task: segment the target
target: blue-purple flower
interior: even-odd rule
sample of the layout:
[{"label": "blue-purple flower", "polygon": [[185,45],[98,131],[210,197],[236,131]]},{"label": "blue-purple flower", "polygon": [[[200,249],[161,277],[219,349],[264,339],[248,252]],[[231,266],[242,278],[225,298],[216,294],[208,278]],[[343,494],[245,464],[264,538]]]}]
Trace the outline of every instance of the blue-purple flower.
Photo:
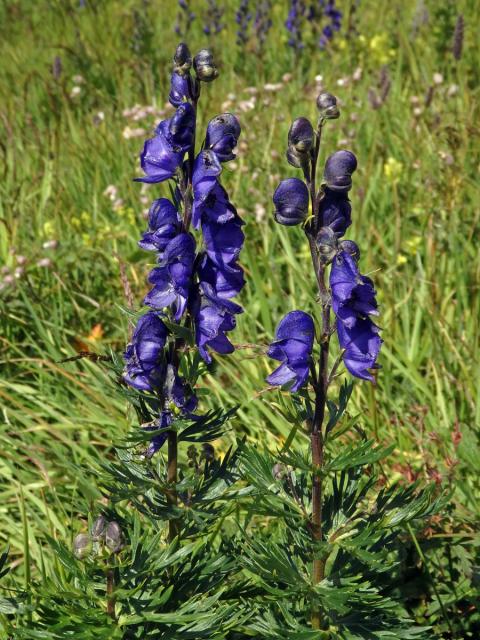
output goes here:
[{"label": "blue-purple flower", "polygon": [[238,305],[225,298],[220,298],[212,288],[204,281],[201,285],[194,313],[195,329],[195,338],[201,357],[209,364],[212,360],[207,347],[221,354],[233,353],[234,348],[225,334],[234,329],[236,325],[235,314],[242,313],[242,308]]},{"label": "blue-purple flower", "polygon": [[236,117],[230,113],[224,113],[213,118],[208,124],[205,142],[206,148],[212,150],[216,155],[220,162],[224,162],[232,160],[236,157],[233,151],[237,144],[241,131],[240,123]]},{"label": "blue-purple flower", "polygon": [[326,162],[324,170],[324,179],[327,186],[330,190],[344,193],[351,189],[352,183],[351,177],[357,166],[357,161],[355,156],[352,152],[345,150],[340,150],[330,155]]},{"label": "blue-purple flower", "polygon": [[376,368],[376,362],[382,341],[379,336],[379,329],[370,318],[370,315],[378,315],[377,305],[373,283],[369,277],[360,274],[354,258],[347,250],[341,250],[333,260],[330,276],[330,285],[332,293],[332,307],[337,319],[336,325],[339,344],[345,351],[343,358],[345,365],[352,375],[368,380],[375,381],[368,369]]},{"label": "blue-purple flower", "polygon": [[190,82],[191,82],[189,74],[181,75],[176,72],[172,72],[171,79],[169,101],[174,107],[178,107],[183,103],[192,99],[190,91]]},{"label": "blue-purple flower", "polygon": [[185,310],[191,286],[193,267],[195,256],[195,241],[192,235],[188,233],[181,233],[168,243],[163,254],[160,265],[152,270],[149,275],[149,280],[154,286],[144,299],[144,304],[156,309],[162,309],[166,307],[173,306],[175,310],[174,319],[179,321]]},{"label": "blue-purple flower", "polygon": [[200,261],[198,267],[198,275],[200,283],[209,285],[214,290],[216,297],[229,299],[234,297],[240,293],[245,283],[243,269],[235,263],[231,263],[228,270],[219,267],[205,254]]},{"label": "blue-purple flower", "polygon": [[376,382],[370,370],[378,367],[376,361],[378,357],[382,342],[379,336],[379,327],[376,325],[368,318],[359,318],[353,326],[349,327],[340,321],[337,321],[337,333],[340,346],[344,349],[343,360],[347,369],[353,376],[373,382]]},{"label": "blue-purple flower", "polygon": [[330,190],[328,187],[324,187],[324,194],[319,204],[318,213],[318,218],[320,227],[330,227],[335,233],[338,238],[342,237],[351,223],[351,205],[346,192],[338,192]]},{"label": "blue-purple flower", "polygon": [[152,251],[162,252],[170,241],[180,232],[181,226],[181,221],[180,216],[176,208],[171,201],[165,198],[161,198],[153,201],[149,211],[148,225],[149,225],[148,231],[144,232],[141,239],[138,244],[142,249]]},{"label": "blue-purple flower", "polygon": [[291,226],[299,224],[305,220],[308,214],[309,202],[309,192],[304,182],[297,178],[289,178],[282,181],[278,186],[273,195],[273,202],[275,206],[274,218],[277,222],[284,225]]},{"label": "blue-purple flower", "polygon": [[153,391],[162,381],[162,371],[163,353],[168,333],[167,328],[157,313],[150,311],[139,318],[130,343],[127,347],[124,355],[126,366],[123,376],[125,381],[134,388],[145,391]]},{"label": "blue-purple flower", "polygon": [[202,224],[202,229],[206,252],[209,257],[216,266],[226,271],[231,269],[230,265],[236,261],[240,253],[244,240],[244,235],[241,229],[243,222],[238,216],[235,219],[221,224],[213,222],[207,219]]},{"label": "blue-purple flower", "polygon": [[308,382],[315,329],[312,317],[304,312],[296,310],[289,313],[281,320],[276,329],[274,342],[270,345],[267,354],[282,363],[273,373],[268,376],[267,381],[272,385],[282,386],[290,383],[290,390],[294,393]]}]

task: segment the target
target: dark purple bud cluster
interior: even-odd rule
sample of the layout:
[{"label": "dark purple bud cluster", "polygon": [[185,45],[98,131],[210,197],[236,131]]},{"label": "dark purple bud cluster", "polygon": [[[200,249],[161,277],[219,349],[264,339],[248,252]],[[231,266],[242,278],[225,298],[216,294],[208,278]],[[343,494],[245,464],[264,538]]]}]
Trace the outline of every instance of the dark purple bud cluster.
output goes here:
[{"label": "dark purple bud cluster", "polygon": [[190,9],[189,0],[178,0],[178,10],[174,27],[174,30],[177,35],[184,37],[188,34],[192,23],[195,19],[195,14]]},{"label": "dark purple bud cluster", "polygon": [[[140,248],[157,253],[157,264],[147,278],[152,286],[143,301],[150,310],[140,317],[125,353],[124,381],[133,388],[152,394],[158,407],[158,419],[146,429],[161,432],[153,436],[147,455],[153,455],[167,438],[169,427],[177,415],[188,415],[191,419],[197,405],[197,400],[189,384],[178,373],[179,362],[178,341],[168,327],[169,323],[181,323],[185,318],[185,325],[193,329],[200,355],[208,363],[212,362],[209,350],[224,354],[235,350],[225,334],[235,328],[235,315],[242,312],[242,308],[231,300],[244,286],[243,270],[237,262],[245,238],[241,229],[243,224],[220,181],[222,163],[236,158],[234,152],[241,129],[236,117],[229,113],[216,116],[208,125],[202,150],[195,156],[197,105],[202,82],[211,82],[218,74],[211,52],[203,49],[192,59],[187,46],[181,43],[176,49],[169,98],[176,111],[172,117],[159,123],[153,138],[147,141],[141,156],[141,164],[146,176],[136,180],[151,183],[172,179],[176,182],[172,200],[160,198],[153,202],[149,213],[148,226],[139,243]],[[202,242],[197,243],[190,226],[202,232]]]},{"label": "dark purple bud cluster", "polygon": [[[317,192],[315,182],[316,171],[320,145],[320,133],[325,121],[339,117],[336,98],[329,93],[321,93],[317,99],[319,118],[316,132],[308,119],[299,117],[292,123],[288,135],[287,159],[291,165],[302,170],[305,179],[287,178],[280,183],[273,196],[275,222],[288,226],[302,224],[309,241],[314,269],[319,286],[320,300],[323,307],[324,342],[330,338],[329,317],[331,306],[336,317],[336,330],[346,368],[353,376],[374,381],[370,370],[377,368],[376,362],[382,341],[379,336],[379,329],[370,318],[378,313],[372,280],[360,274],[357,265],[360,255],[358,247],[352,240],[341,240],[351,223],[351,205],[347,195],[352,186],[352,175],[357,167],[356,157],[351,151],[340,150],[327,157],[323,173],[323,183]],[[290,389],[296,391],[308,381],[308,361],[312,348],[311,341],[304,342],[310,349],[303,352],[305,357],[299,358],[297,340],[303,340],[305,335],[313,335],[313,320],[300,310],[286,315],[277,328],[276,338],[268,354],[284,363],[267,380],[272,384],[282,385],[291,380],[296,380]],[[325,269],[331,264],[330,279],[331,297],[325,280]],[[291,363],[301,362],[300,369]],[[279,357],[282,352],[286,357]]]},{"label": "dark purple bud cluster", "polygon": [[219,33],[224,29],[225,25],[226,24],[221,21],[224,14],[224,10],[216,0],[207,0],[207,8],[204,17],[204,23],[203,30],[206,35],[215,35]]},{"label": "dark purple bud cluster", "polygon": [[237,41],[236,39],[238,45],[245,45],[249,38],[249,29],[252,18],[253,17],[249,6],[250,3],[249,0],[240,0],[240,3],[236,12],[235,17],[236,22],[238,26],[236,36],[237,34]]},{"label": "dark purple bud cluster", "polygon": [[257,0],[256,10],[254,20],[254,30],[259,50],[263,47],[263,46],[273,23],[271,18],[272,4],[272,0]]}]

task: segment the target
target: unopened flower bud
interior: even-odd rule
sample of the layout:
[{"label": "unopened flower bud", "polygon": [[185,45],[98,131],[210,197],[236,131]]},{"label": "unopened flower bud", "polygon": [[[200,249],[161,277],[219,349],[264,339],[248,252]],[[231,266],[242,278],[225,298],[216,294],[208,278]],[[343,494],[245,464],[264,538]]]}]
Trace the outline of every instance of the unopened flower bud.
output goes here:
[{"label": "unopened flower bud", "polygon": [[213,446],[209,443],[204,443],[202,446],[202,458],[209,462],[213,461],[215,456],[215,450]]},{"label": "unopened flower bud", "polygon": [[330,155],[326,162],[324,172],[324,178],[328,188],[333,191],[344,192],[350,190],[352,183],[351,175],[355,170],[357,166],[357,161],[355,156],[351,151],[341,150]]},{"label": "unopened flower bud", "polygon": [[76,536],[73,543],[73,550],[74,554],[77,559],[83,559],[89,555],[91,551],[92,547],[92,543],[91,539],[89,535],[83,533]]},{"label": "unopened flower bud", "polygon": [[174,59],[174,71],[182,76],[188,73],[191,67],[192,63],[192,59],[190,51],[188,47],[185,43],[180,43],[177,47],[175,52]]},{"label": "unopened flower bud", "polygon": [[286,473],[286,469],[284,464],[279,463],[277,463],[273,466],[272,471],[272,475],[275,480],[280,480],[284,477]]},{"label": "unopened flower bud", "polygon": [[105,543],[108,549],[113,553],[118,553],[122,549],[123,545],[123,537],[122,532],[120,526],[116,521],[113,521],[108,523],[105,534]]},{"label": "unopened flower bud", "polygon": [[315,136],[312,124],[307,118],[301,117],[293,121],[289,130],[288,137],[288,144],[301,154],[309,152],[312,148],[314,144],[314,140]]},{"label": "unopened flower bud", "polygon": [[337,251],[337,237],[334,230],[329,225],[321,228],[317,236],[316,241],[320,257],[323,263],[329,263],[335,255]]},{"label": "unopened flower bud", "polygon": [[321,92],[318,96],[316,101],[318,110],[319,110],[321,119],[335,119],[339,117],[340,113],[337,104],[337,100],[335,96],[330,93],[326,92]]},{"label": "unopened flower bud", "polygon": [[193,64],[198,80],[205,82],[210,82],[218,77],[218,70],[215,65],[211,51],[207,49],[201,49],[195,56],[193,60]]},{"label": "unopened flower bud", "polygon": [[352,256],[357,263],[360,258],[360,250],[358,246],[354,241],[348,240],[342,240],[339,245],[339,249],[346,252]]},{"label": "unopened flower bud", "polygon": [[106,518],[102,515],[98,517],[93,523],[91,529],[91,537],[93,541],[98,541],[105,536],[105,532],[107,524]]}]

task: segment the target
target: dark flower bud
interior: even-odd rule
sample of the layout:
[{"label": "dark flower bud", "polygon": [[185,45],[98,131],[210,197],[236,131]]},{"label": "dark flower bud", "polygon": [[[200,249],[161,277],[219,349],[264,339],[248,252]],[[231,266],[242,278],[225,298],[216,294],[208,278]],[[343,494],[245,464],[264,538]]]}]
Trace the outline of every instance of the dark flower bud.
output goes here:
[{"label": "dark flower bud", "polygon": [[291,226],[296,225],[304,221],[307,217],[309,205],[309,192],[304,182],[297,178],[289,178],[281,182],[275,191],[273,196],[273,200],[275,207],[274,217],[277,222],[284,225]]},{"label": "dark flower bud", "polygon": [[272,471],[272,475],[275,480],[280,480],[284,477],[286,473],[286,469],[284,464],[279,463],[277,463],[273,466]]},{"label": "dark flower bud", "polygon": [[215,454],[215,450],[213,446],[209,443],[206,443],[202,444],[202,457],[205,461],[210,462],[214,460]]},{"label": "dark flower bud", "polygon": [[175,52],[174,59],[174,71],[182,76],[187,74],[192,64],[192,59],[190,51],[188,47],[185,43],[180,43],[177,47]]},{"label": "dark flower bud", "polygon": [[316,103],[319,111],[321,119],[335,119],[339,117],[340,113],[337,104],[337,100],[335,96],[327,92],[323,92],[318,95]]},{"label": "dark flower bud", "polygon": [[288,141],[289,147],[293,147],[298,153],[303,154],[308,152],[313,147],[315,135],[312,125],[308,119],[303,117],[300,117],[293,121],[289,130],[288,137]]},{"label": "dark flower bud", "polygon": [[123,537],[122,532],[120,526],[116,521],[113,521],[108,523],[105,534],[105,542],[108,549],[113,553],[118,553],[122,549],[123,545]]},{"label": "dark flower bud", "polygon": [[305,164],[309,159],[303,154],[299,154],[293,146],[289,146],[287,149],[286,154],[287,159],[290,165],[296,168],[302,168],[302,164]]},{"label": "dark flower bud", "polygon": [[205,82],[210,82],[218,77],[218,70],[215,65],[211,51],[207,49],[201,49],[195,56],[193,60],[193,64],[198,80]]},{"label": "dark flower bud", "polygon": [[77,559],[83,559],[89,555],[91,551],[92,547],[92,542],[90,536],[87,534],[78,534],[74,539],[73,546],[73,550],[74,554]]},{"label": "dark flower bud", "polygon": [[324,179],[329,189],[338,192],[345,192],[351,189],[352,183],[351,176],[357,166],[357,161],[355,156],[351,151],[341,150],[330,155],[326,162],[324,172]]},{"label": "dark flower bud", "polygon": [[342,240],[339,245],[339,250],[344,251],[353,257],[353,258],[357,263],[360,258],[360,250],[358,246],[354,241],[348,240]]},{"label": "dark flower bud", "polygon": [[337,252],[337,237],[334,230],[329,225],[321,228],[317,236],[316,241],[318,249],[322,262],[327,263],[331,261]]},{"label": "dark flower bud", "polygon": [[101,516],[97,517],[93,523],[91,529],[91,537],[94,542],[98,541],[104,537],[107,524],[107,521],[105,517],[101,515]]}]

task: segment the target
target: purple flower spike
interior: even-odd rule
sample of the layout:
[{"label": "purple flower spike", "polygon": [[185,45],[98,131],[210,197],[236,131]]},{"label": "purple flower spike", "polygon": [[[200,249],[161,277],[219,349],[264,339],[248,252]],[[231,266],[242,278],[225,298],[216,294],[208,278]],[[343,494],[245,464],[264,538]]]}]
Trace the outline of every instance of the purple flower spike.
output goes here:
[{"label": "purple flower spike", "polygon": [[153,269],[149,275],[149,280],[154,286],[144,299],[144,304],[157,309],[162,309],[171,305],[175,304],[175,313],[174,318],[178,322],[184,313],[190,290],[191,285],[193,265],[195,256],[195,241],[192,235],[187,233],[182,233],[169,242],[165,249],[160,266]]},{"label": "purple flower spike", "polygon": [[346,192],[351,189],[352,183],[351,175],[357,169],[357,161],[355,156],[352,152],[345,150],[341,150],[330,155],[326,162],[324,172],[324,178],[329,190],[340,192]]},{"label": "purple flower spike", "polygon": [[309,204],[309,192],[304,182],[297,178],[289,178],[282,181],[278,186],[273,195],[273,200],[275,207],[274,217],[277,222],[284,225],[291,226],[296,225],[304,221],[307,217]]},{"label": "purple flower spike", "polygon": [[174,72],[171,77],[171,85],[169,97],[170,103],[176,108],[186,101],[191,100],[190,90],[189,75],[179,75],[178,73]]},{"label": "purple flower spike", "polygon": [[[219,224],[223,224],[233,220],[238,217],[235,207],[230,203],[227,193],[220,183],[216,182],[210,189],[204,199],[194,200],[193,207],[193,212],[192,223],[194,228],[198,228],[201,220],[214,222]],[[201,188],[197,189],[201,194]]]},{"label": "purple flower spike", "polygon": [[143,235],[138,244],[142,249],[146,250],[162,252],[170,241],[179,233],[181,226],[181,222],[180,215],[171,201],[165,198],[160,198],[153,202],[149,211],[149,229]]},{"label": "purple flower spike", "polygon": [[290,383],[290,391],[296,392],[307,383],[314,337],[314,324],[311,316],[301,311],[291,311],[281,320],[276,329],[275,340],[271,345],[267,353],[271,357],[282,363],[274,372],[267,377],[267,381],[272,385],[281,386]]},{"label": "purple flower spike", "polygon": [[123,377],[127,384],[137,389],[145,391],[151,391],[161,383],[161,376],[163,352],[168,334],[168,330],[156,312],[150,311],[139,319],[131,340],[124,354],[126,365]]},{"label": "purple flower spike", "polygon": [[337,331],[340,347],[346,351],[343,356],[343,360],[347,369],[353,376],[373,382],[376,382],[369,370],[378,368],[376,362],[382,342],[379,336],[379,329],[368,317],[363,319],[357,319],[356,323],[350,328],[338,319],[337,324]]},{"label": "purple flower spike", "polygon": [[206,147],[214,152],[220,162],[224,162],[232,160],[236,157],[233,151],[237,144],[241,131],[240,123],[236,117],[230,113],[224,113],[212,119],[208,124],[205,143]]}]

